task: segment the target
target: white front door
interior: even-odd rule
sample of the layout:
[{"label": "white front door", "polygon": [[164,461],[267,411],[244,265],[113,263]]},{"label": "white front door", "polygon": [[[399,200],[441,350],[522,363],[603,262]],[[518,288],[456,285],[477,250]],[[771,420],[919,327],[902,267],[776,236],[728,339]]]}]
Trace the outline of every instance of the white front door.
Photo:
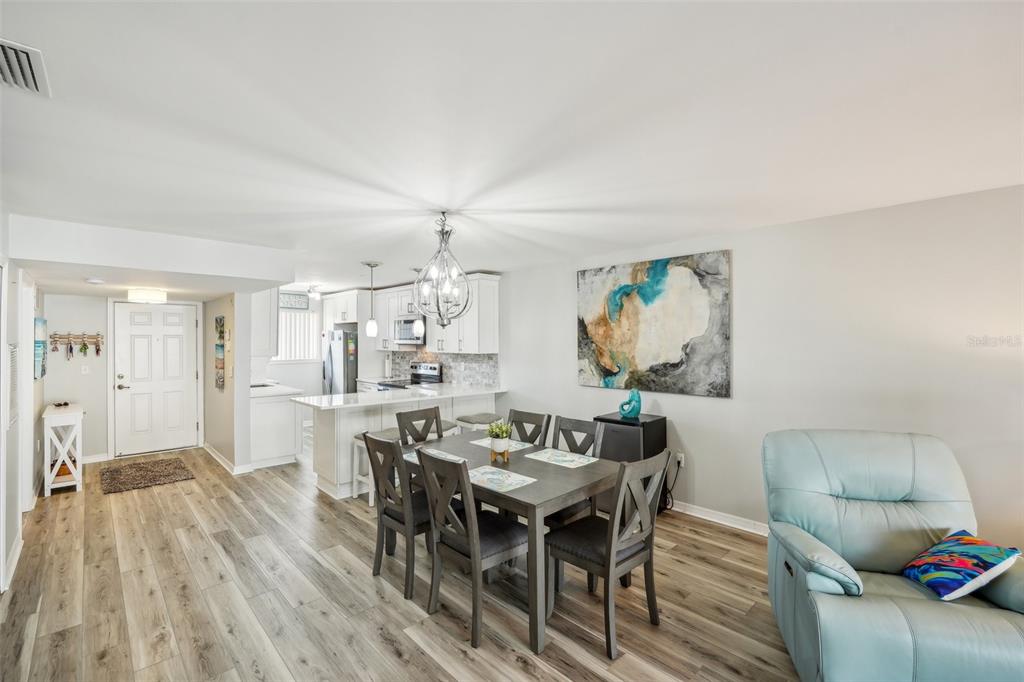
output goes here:
[{"label": "white front door", "polygon": [[197,408],[198,390],[196,337],[197,331],[197,307],[192,305],[165,305],[122,303],[114,303],[115,444],[117,456],[198,446],[199,438]]}]

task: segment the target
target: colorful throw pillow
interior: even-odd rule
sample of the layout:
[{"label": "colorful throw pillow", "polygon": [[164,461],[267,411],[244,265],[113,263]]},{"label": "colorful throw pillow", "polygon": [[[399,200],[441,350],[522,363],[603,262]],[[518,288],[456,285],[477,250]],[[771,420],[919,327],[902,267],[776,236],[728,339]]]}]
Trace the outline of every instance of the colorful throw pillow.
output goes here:
[{"label": "colorful throw pillow", "polygon": [[1000,547],[975,536],[964,530],[945,537],[937,544],[917,556],[904,567],[903,575],[930,588],[944,601],[951,601],[966,595],[983,586],[1010,568],[1022,552],[1017,549]]}]

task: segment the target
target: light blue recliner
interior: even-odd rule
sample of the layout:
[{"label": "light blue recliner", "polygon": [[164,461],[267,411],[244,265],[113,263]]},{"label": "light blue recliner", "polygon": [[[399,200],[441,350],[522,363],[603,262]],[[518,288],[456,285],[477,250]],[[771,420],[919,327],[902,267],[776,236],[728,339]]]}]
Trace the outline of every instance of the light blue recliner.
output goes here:
[{"label": "light blue recliner", "polygon": [[801,680],[830,682],[969,681],[1024,681],[1024,561],[973,595],[942,603],[933,592],[901,576],[902,566],[953,530],[976,531],[976,521],[965,480],[951,450],[939,438],[917,434],[828,430],[794,430],[769,433],[763,441],[763,464],[769,516],[769,593],[775,617]]}]

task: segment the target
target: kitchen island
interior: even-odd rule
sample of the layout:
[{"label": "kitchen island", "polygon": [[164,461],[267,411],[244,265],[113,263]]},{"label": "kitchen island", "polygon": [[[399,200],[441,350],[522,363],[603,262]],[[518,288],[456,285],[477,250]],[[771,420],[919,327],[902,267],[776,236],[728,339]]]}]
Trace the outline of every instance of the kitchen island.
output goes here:
[{"label": "kitchen island", "polygon": [[[465,414],[495,411],[495,395],[505,392],[502,388],[441,383],[382,391],[314,396],[292,397],[292,401],[314,409],[314,443],[313,464],[317,487],[335,499],[352,497],[352,459],[355,437],[366,431],[374,432],[397,425],[395,414],[402,411],[438,406],[443,419],[450,420]],[[365,492],[368,488],[364,483],[354,494]],[[365,471],[369,464],[364,462],[361,468]]]}]

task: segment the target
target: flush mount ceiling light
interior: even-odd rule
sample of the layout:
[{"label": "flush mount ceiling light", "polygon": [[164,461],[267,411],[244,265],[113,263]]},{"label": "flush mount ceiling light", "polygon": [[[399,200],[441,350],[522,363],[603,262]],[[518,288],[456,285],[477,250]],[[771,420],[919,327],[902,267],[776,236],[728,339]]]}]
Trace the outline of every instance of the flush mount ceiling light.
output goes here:
[{"label": "flush mount ceiling light", "polygon": [[105,280],[95,277],[90,277],[85,279],[85,283],[92,285],[101,285],[105,283]]},{"label": "flush mount ceiling light", "polygon": [[370,297],[371,306],[370,317],[366,324],[365,332],[368,337],[375,338],[378,332],[378,325],[374,315],[374,269],[382,264],[376,261],[365,261],[360,263],[370,269],[370,289],[371,299]]},{"label": "flush mount ceiling light", "polygon": [[131,302],[139,303],[162,304],[167,302],[167,292],[159,289],[137,288],[128,289],[127,299]]},{"label": "flush mount ceiling light", "polygon": [[450,250],[450,238],[454,231],[447,223],[446,212],[442,212],[441,217],[436,222],[438,229],[439,246],[436,252],[421,270],[414,284],[414,299],[417,309],[425,316],[435,319],[442,328],[446,327],[455,319],[465,314],[469,309],[471,304],[468,278]]}]

